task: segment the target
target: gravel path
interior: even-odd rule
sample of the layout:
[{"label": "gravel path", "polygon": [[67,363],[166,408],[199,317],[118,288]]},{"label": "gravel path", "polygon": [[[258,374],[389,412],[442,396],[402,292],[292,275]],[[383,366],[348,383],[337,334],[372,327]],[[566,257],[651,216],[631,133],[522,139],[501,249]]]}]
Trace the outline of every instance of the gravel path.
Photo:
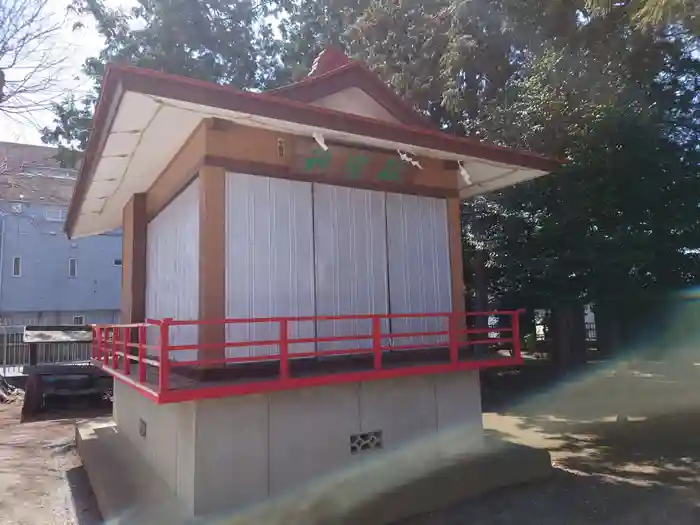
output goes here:
[{"label": "gravel path", "polygon": [[20,410],[18,404],[0,405],[0,525],[97,525],[100,521],[90,490],[74,445],[73,419],[66,419],[19,424]]}]

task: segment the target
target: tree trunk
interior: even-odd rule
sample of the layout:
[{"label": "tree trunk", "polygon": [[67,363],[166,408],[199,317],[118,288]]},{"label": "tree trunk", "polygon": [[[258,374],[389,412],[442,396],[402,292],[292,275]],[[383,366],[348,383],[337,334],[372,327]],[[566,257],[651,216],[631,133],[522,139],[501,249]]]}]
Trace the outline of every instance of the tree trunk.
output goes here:
[{"label": "tree trunk", "polygon": [[602,299],[596,305],[594,309],[597,344],[600,355],[608,357],[614,355],[619,348],[621,336],[620,329],[620,321],[617,309],[615,303],[608,299]]},{"label": "tree trunk", "polygon": [[552,349],[552,359],[558,372],[564,374],[586,363],[586,340],[584,310],[583,305],[574,303],[559,305],[552,309],[551,329]]}]

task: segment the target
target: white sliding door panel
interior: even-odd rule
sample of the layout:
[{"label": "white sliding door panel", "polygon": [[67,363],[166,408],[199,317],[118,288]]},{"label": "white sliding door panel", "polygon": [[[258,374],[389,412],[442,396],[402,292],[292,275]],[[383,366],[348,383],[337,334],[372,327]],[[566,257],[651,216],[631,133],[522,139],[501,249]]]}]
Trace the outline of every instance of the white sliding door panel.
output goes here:
[{"label": "white sliding door panel", "polygon": [[[155,319],[172,318],[178,320],[198,320],[199,313],[199,178],[195,180],[158,214],[147,226],[146,317]],[[192,345],[197,344],[198,325],[171,326],[169,333],[170,345]],[[196,349],[170,352],[170,359],[183,361],[197,359]],[[157,329],[149,328],[148,339],[150,344],[157,344]]]},{"label": "white sliding door panel", "polygon": [[[390,308],[392,314],[407,313],[443,313],[452,311],[451,299],[449,247],[447,226],[446,201],[442,199],[389,193],[387,197],[387,217]],[[392,318],[392,333],[421,332],[430,332],[448,330],[447,318]],[[447,345],[447,336],[422,336],[394,340],[394,346],[413,345]]]},{"label": "white sliding door panel", "polygon": [[[388,313],[388,283],[386,249],[386,223],[385,194],[381,192],[318,184],[314,184],[314,228],[316,283],[316,308],[318,316],[384,314]],[[317,321],[317,337],[337,337],[359,335],[371,335],[371,319]],[[318,352],[345,349],[371,348],[372,341],[368,339],[318,343]],[[382,332],[387,333],[389,328],[388,320],[383,320]]]},{"label": "white sliding door panel", "polygon": [[[315,315],[314,294],[313,232],[311,183],[269,178],[228,172],[226,177],[226,314],[228,318],[298,317]],[[226,334],[227,342],[246,341],[279,340],[279,323],[227,324]],[[228,348],[227,357],[243,357],[265,355],[277,353],[277,346],[260,346]],[[289,338],[313,338],[316,332],[313,321],[289,323]],[[314,343],[290,344],[290,353],[314,352]]]}]

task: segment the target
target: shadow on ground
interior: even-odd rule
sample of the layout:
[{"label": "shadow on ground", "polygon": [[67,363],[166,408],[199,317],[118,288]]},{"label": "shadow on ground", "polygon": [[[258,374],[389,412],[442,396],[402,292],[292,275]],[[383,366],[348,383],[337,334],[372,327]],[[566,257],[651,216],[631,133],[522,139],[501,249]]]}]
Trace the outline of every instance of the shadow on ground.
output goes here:
[{"label": "shadow on ground", "polygon": [[700,523],[700,511],[695,494],[689,491],[659,486],[642,486],[599,476],[590,476],[558,469],[549,481],[532,485],[499,491],[477,501],[466,502],[445,510],[403,521],[400,525],[595,525],[630,525],[659,524],[689,525]]},{"label": "shadow on ground", "polygon": [[65,474],[69,489],[71,501],[75,513],[76,525],[98,525],[102,523],[102,519],[84,467],[81,465],[69,469]]},{"label": "shadow on ground", "polygon": [[487,432],[499,434],[506,439],[548,449],[556,466],[588,475],[605,476],[613,480],[644,486],[662,485],[667,487],[700,489],[700,412],[685,412],[665,415],[656,415],[646,419],[619,421],[582,422],[554,420],[546,416],[521,417],[486,415]]},{"label": "shadow on ground", "polygon": [[[655,482],[677,486],[696,485],[700,471],[700,368],[691,363],[640,361],[599,363],[537,391],[526,391],[520,395],[510,390],[512,402],[495,413],[485,413],[484,420],[486,429],[507,434],[510,439],[550,450],[558,465],[588,473],[607,474],[641,482]],[[485,404],[488,404],[488,393],[484,392]]]},{"label": "shadow on ground", "polygon": [[691,361],[675,362],[602,362],[587,366],[576,374],[557,379],[551,370],[539,363],[524,374],[509,372],[484,380],[484,424],[487,432],[507,440],[549,450],[556,468],[552,479],[546,482],[501,490],[477,501],[467,502],[443,511],[405,521],[400,525],[549,525],[560,524],[623,525],[660,524],[688,525],[700,523],[700,368]]}]

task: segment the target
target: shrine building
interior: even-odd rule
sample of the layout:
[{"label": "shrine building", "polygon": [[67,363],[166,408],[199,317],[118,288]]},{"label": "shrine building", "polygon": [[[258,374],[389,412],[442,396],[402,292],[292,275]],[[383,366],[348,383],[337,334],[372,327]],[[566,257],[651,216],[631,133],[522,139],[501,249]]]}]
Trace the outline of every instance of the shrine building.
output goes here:
[{"label": "shrine building", "polygon": [[[89,141],[65,226],[71,239],[123,229],[122,323],[94,328],[93,363],[114,376],[114,420],[86,423],[78,428],[79,448],[94,487],[106,482],[104,461],[122,469],[118,484],[140,486],[140,498],[153,489],[183,517],[242,512],[279,501],[305,490],[307,495],[345,484],[348,494],[360,494],[367,485],[361,470],[382,465],[371,493],[326,511],[342,518],[300,518],[299,523],[352,523],[343,517],[382,494],[403,494],[400,510],[371,511],[376,523],[384,523],[483,491],[477,485],[499,486],[528,478],[527,468],[509,463],[514,471],[499,478],[486,463],[470,474],[463,457],[484,457],[479,371],[488,368],[518,366],[521,362],[518,311],[478,312],[466,311],[460,202],[545,175],[558,166],[552,159],[443,133],[361,63],[327,49],[305,79],[273,91],[256,93],[136,68],[110,65],[105,75]],[[427,497],[409,497],[397,487],[424,474],[405,474],[407,449],[425,452],[424,473],[459,464],[458,482]],[[106,519],[122,513],[110,500],[115,489],[94,488]],[[122,508],[135,508],[141,504],[123,497]]]}]

